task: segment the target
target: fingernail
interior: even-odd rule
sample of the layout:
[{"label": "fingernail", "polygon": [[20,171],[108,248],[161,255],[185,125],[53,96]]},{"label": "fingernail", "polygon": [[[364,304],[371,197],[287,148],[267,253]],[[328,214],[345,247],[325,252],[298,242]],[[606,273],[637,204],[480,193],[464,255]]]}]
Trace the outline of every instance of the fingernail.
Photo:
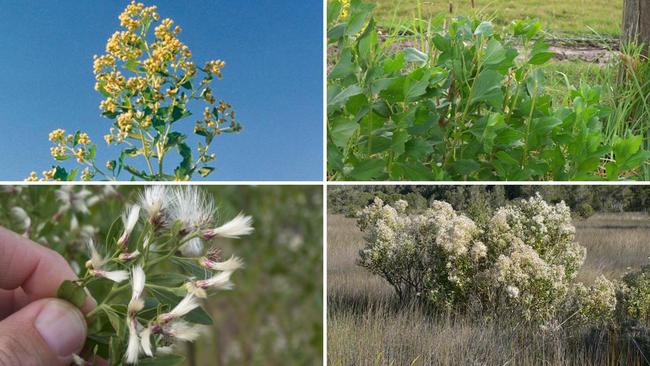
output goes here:
[{"label": "fingernail", "polygon": [[86,324],[82,314],[76,307],[62,300],[50,300],[40,311],[35,321],[35,327],[53,352],[60,356],[64,357],[80,351],[85,341],[86,333]]}]

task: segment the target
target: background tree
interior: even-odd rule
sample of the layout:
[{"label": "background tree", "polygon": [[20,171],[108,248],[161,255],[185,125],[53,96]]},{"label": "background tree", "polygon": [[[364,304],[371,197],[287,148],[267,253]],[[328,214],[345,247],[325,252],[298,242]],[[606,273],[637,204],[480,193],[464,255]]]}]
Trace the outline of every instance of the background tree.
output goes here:
[{"label": "background tree", "polygon": [[637,41],[644,44],[647,52],[647,48],[650,43],[650,2],[646,0],[625,0],[624,4],[623,21],[623,41]]}]

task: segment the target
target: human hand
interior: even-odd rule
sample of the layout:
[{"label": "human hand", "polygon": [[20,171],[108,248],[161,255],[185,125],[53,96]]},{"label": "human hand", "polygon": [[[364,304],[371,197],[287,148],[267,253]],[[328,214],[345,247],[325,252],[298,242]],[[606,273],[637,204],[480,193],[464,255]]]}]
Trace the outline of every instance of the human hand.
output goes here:
[{"label": "human hand", "polygon": [[76,276],[64,258],[57,253],[1,227],[0,228],[0,365],[12,366],[21,365],[69,365],[72,361],[72,355],[80,352],[84,344],[87,332],[87,325],[83,314],[95,307],[94,300],[89,298],[80,310],[68,302],[56,298],[57,289],[64,280],[75,280]]}]

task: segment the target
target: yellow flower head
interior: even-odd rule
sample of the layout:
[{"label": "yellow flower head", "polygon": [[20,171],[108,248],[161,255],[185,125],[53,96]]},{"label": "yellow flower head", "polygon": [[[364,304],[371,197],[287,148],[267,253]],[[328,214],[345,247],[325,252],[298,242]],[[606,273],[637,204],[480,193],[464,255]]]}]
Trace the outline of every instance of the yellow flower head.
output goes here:
[{"label": "yellow flower head", "polygon": [[116,111],[117,106],[114,99],[109,97],[105,100],[101,102],[100,103],[100,110],[113,113]]},{"label": "yellow flower head", "polygon": [[212,61],[206,62],[205,69],[207,72],[215,75],[219,78],[221,78],[222,74],[221,73],[221,69],[225,66],[225,62],[221,60],[216,60]]},{"label": "yellow flower head", "polygon": [[63,129],[56,129],[49,133],[49,140],[53,142],[62,141],[65,135],[65,130]]},{"label": "yellow flower head", "polygon": [[52,168],[52,169],[45,171],[42,172],[43,176],[45,180],[53,180],[56,173],[56,168]]},{"label": "yellow flower head", "polygon": [[66,156],[66,152],[64,147],[62,146],[56,146],[50,148],[51,154],[55,159],[62,158]]},{"label": "yellow flower head", "polygon": [[81,132],[78,136],[77,142],[80,144],[85,145],[87,145],[91,143],[91,141],[87,133]]},{"label": "yellow flower head", "polygon": [[127,31],[123,31],[121,32],[115,32],[109,39],[106,46],[106,52],[124,61],[137,58],[142,55],[142,51],[140,48],[140,38],[134,33]]},{"label": "yellow flower head", "polygon": [[81,148],[78,148],[75,152],[74,156],[75,155],[77,159],[78,164],[79,163],[83,163],[85,160],[85,149]]},{"label": "yellow flower head", "polygon": [[130,132],[133,126],[133,115],[131,111],[125,113],[123,113],[118,116],[117,119],[118,128],[123,132]]},{"label": "yellow flower head", "polygon": [[115,59],[113,56],[109,55],[105,55],[99,56],[95,55],[94,57],[93,64],[93,69],[95,74],[99,74],[100,73],[106,68],[113,68],[115,65]]},{"label": "yellow flower head", "polygon": [[126,88],[134,92],[139,92],[145,89],[147,85],[147,83],[145,79],[141,77],[130,77],[126,82]]},{"label": "yellow flower head", "polygon": [[30,182],[34,182],[39,180],[36,172],[34,171],[33,170],[27,178],[25,178],[25,181]]},{"label": "yellow flower head", "polygon": [[92,175],[89,168],[87,167],[83,169],[81,173],[81,180],[86,181],[88,181],[92,179]]}]

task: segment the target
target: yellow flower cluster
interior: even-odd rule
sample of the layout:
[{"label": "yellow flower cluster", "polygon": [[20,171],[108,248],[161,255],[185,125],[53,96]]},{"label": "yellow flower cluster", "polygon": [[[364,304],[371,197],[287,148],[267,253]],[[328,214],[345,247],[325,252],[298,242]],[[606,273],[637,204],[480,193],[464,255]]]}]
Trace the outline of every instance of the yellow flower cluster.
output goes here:
[{"label": "yellow flower cluster", "polygon": [[121,132],[125,132],[127,133],[131,131],[133,126],[133,115],[131,111],[129,111],[118,115],[117,120],[117,125]]},{"label": "yellow flower cluster", "polygon": [[94,74],[98,74],[102,72],[105,68],[114,68],[115,64],[115,59],[113,56],[109,55],[105,55],[99,56],[95,55],[93,59],[93,66]]},{"label": "yellow flower cluster", "polygon": [[65,147],[58,145],[60,146],[55,146],[50,148],[51,153],[52,157],[53,157],[56,159],[62,158],[66,156],[66,152]]},{"label": "yellow flower cluster", "polygon": [[133,0],[127,7],[120,15],[119,18],[121,26],[126,27],[129,31],[133,31],[140,27],[146,19],[150,17],[156,20],[160,19],[158,13],[156,12],[157,8],[156,6],[146,7],[141,3],[137,3]]},{"label": "yellow flower cluster", "polygon": [[82,132],[80,133],[79,133],[77,141],[78,143],[83,145],[87,145],[91,143],[91,141],[87,133]]},{"label": "yellow flower cluster", "polygon": [[123,31],[121,32],[115,32],[109,39],[106,46],[106,52],[124,61],[137,58],[142,55],[142,51],[140,47],[140,38],[134,33],[127,31]]},{"label": "yellow flower cluster", "polygon": [[25,178],[26,183],[27,182],[34,182],[39,180],[39,179],[36,172],[34,171],[33,170],[27,178]]},{"label": "yellow flower cluster", "polygon": [[112,71],[114,72],[99,74],[96,78],[99,83],[99,85],[103,85],[105,91],[111,94],[119,94],[123,89],[126,85],[126,80],[122,73],[118,71]]},{"label": "yellow flower cluster", "polygon": [[89,181],[92,179],[92,175],[89,168],[87,167],[83,169],[81,173],[81,180],[85,181]]},{"label": "yellow flower cluster", "polygon": [[75,157],[77,158],[77,162],[79,163],[83,163],[85,160],[85,158],[86,150],[82,148],[77,148],[74,152]]},{"label": "yellow flower cluster", "polygon": [[117,106],[114,99],[109,97],[105,100],[100,102],[100,110],[113,113],[116,111]]},{"label": "yellow flower cluster", "polygon": [[347,18],[349,16],[350,4],[350,0],[341,0],[341,9],[339,15],[339,21],[340,21]]},{"label": "yellow flower cluster", "polygon": [[147,84],[146,79],[145,79],[141,77],[130,77],[126,82],[126,88],[136,93],[140,92],[146,88]]},{"label": "yellow flower cluster", "polygon": [[[143,64],[148,73],[153,73],[165,69],[168,63],[176,60],[178,55],[182,53],[186,57],[191,54],[188,48],[175,36],[182,31],[178,26],[172,30],[173,20],[166,18],[154,30],[154,34],[157,40],[151,46],[152,52],[151,57],[145,60]],[[193,68],[193,63],[183,60],[178,62],[182,69],[186,70]]]},{"label": "yellow flower cluster", "polygon": [[63,129],[56,129],[49,133],[49,140],[53,142],[61,141],[64,139],[65,135],[65,130]]},{"label": "yellow flower cluster", "polygon": [[225,65],[225,62],[221,60],[214,60],[206,63],[205,68],[206,72],[213,74],[220,78],[222,77],[221,70]]}]

